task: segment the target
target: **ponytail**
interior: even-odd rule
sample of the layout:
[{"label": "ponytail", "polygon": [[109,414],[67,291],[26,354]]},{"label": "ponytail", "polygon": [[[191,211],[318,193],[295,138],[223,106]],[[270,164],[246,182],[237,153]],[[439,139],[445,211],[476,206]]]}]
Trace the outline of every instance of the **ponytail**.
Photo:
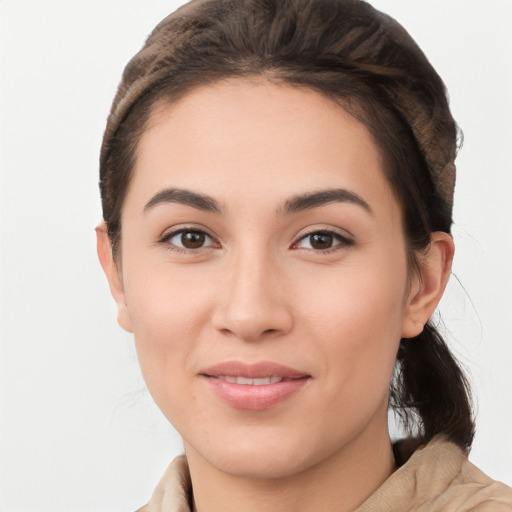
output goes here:
[{"label": "ponytail", "polygon": [[442,337],[435,327],[429,321],[420,335],[410,339],[402,339],[397,359],[394,378],[391,385],[391,397],[390,404],[410,434],[418,435],[425,444],[437,434],[443,434],[451,441],[468,451],[471,446],[475,431],[469,384],[459,365],[454,358]]}]

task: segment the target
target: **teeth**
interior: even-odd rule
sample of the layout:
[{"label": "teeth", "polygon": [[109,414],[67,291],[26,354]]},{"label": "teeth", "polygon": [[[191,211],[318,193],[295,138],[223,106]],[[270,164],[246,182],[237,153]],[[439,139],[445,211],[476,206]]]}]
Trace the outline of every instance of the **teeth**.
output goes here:
[{"label": "teeth", "polygon": [[225,376],[220,375],[217,378],[224,381],[243,385],[265,385],[282,382],[283,378],[281,377],[274,376],[262,378],[250,378],[239,376],[236,377],[232,376]]}]

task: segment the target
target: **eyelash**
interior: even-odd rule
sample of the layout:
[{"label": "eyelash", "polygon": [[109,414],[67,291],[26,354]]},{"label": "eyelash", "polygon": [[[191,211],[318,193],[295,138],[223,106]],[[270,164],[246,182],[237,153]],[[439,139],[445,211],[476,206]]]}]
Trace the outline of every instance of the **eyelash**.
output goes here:
[{"label": "eyelash", "polygon": [[[184,227],[166,234],[159,240],[159,243],[165,244],[168,249],[177,252],[187,254],[195,253],[197,254],[208,248],[218,248],[220,245],[213,236],[209,235],[205,230],[191,227]],[[297,241],[292,244],[291,249],[296,250],[300,249],[299,243],[315,235],[332,237],[333,241],[337,240],[339,242],[325,249],[304,248],[318,254],[329,254],[344,248],[348,248],[354,245],[354,241],[336,231],[327,229],[315,229],[301,236]],[[193,248],[181,247],[170,241],[174,238],[187,233],[194,234],[208,238],[210,241],[209,245]]]},{"label": "eyelash", "polygon": [[329,254],[344,248],[349,248],[354,245],[354,241],[346,236],[343,235],[336,231],[327,229],[316,229],[302,235],[292,246],[292,249],[300,249],[298,246],[299,243],[315,235],[329,236],[333,238],[333,243],[336,239],[338,242],[328,248],[316,250],[312,248],[306,248],[309,250],[319,254]]},{"label": "eyelash", "polygon": [[[189,227],[184,227],[166,234],[158,242],[166,245],[167,249],[180,253],[187,254],[204,252],[202,251],[212,247],[216,248],[220,246],[213,236],[209,235],[205,230],[199,228]],[[198,235],[202,235],[208,238],[212,242],[208,245],[194,248],[181,247],[171,242],[172,239],[180,235],[186,234],[187,233],[193,233]]]}]

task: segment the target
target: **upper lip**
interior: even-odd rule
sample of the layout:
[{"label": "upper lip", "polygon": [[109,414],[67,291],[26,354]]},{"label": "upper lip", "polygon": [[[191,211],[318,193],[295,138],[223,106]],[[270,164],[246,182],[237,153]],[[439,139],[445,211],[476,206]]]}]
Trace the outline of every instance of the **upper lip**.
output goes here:
[{"label": "upper lip", "polygon": [[245,377],[255,379],[259,378],[274,377],[293,379],[309,377],[308,374],[300,371],[274,362],[266,361],[262,361],[252,364],[236,361],[226,361],[200,371],[200,374],[212,377],[219,376]]}]

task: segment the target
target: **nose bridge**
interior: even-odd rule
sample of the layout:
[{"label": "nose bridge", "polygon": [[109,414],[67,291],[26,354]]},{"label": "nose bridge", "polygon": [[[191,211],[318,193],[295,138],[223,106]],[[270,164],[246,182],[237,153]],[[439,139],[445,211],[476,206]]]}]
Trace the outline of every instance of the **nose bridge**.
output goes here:
[{"label": "nose bridge", "polygon": [[291,312],[283,293],[284,275],[280,271],[278,262],[268,249],[261,246],[247,245],[232,252],[227,265],[226,279],[222,279],[223,292],[221,301],[218,305],[214,318],[216,328],[226,333],[230,333],[246,341],[255,340],[273,333],[285,332],[290,329],[292,321]]}]

